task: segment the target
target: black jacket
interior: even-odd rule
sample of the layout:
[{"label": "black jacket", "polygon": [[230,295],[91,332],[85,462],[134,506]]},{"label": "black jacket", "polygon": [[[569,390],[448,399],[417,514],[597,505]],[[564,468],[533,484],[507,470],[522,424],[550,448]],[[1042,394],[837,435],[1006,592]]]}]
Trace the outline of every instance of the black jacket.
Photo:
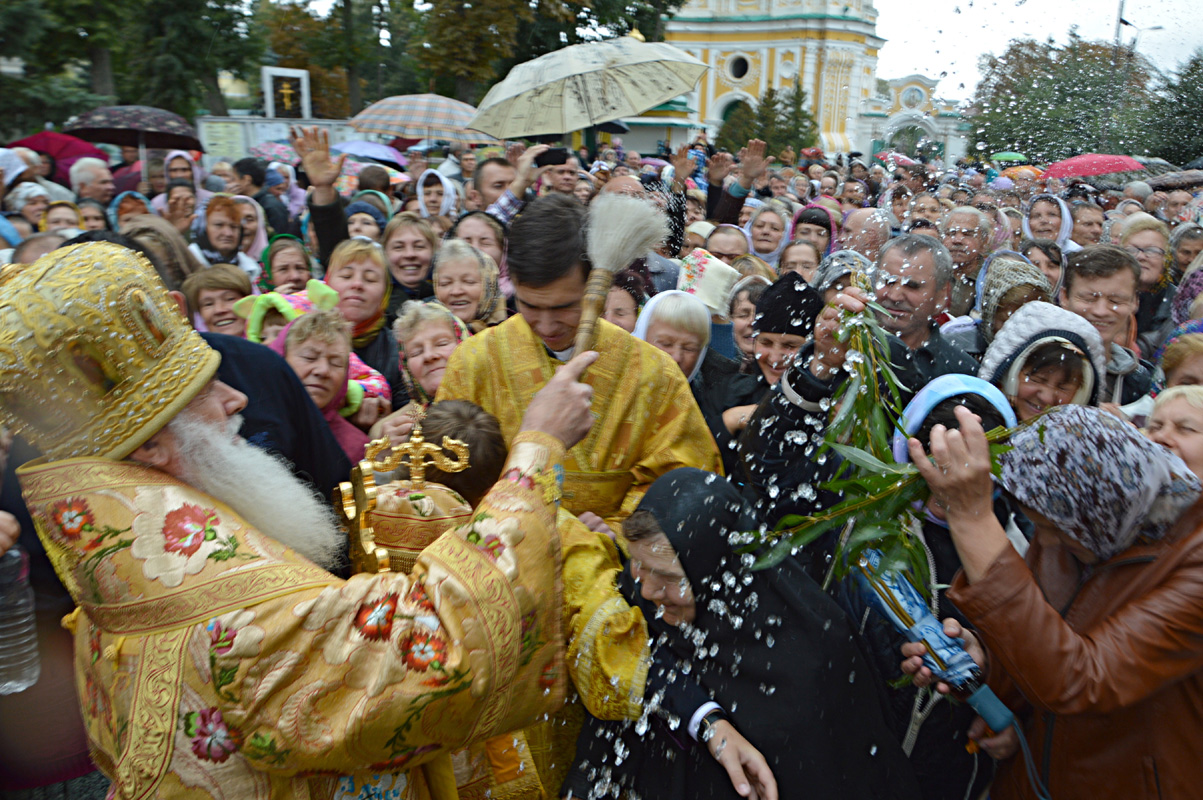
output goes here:
[{"label": "black jacket", "polygon": [[[288,209],[269,189],[264,188],[253,197],[263,209],[269,226],[274,234],[293,234],[297,233],[292,224]],[[258,258],[258,253],[253,256]]]}]

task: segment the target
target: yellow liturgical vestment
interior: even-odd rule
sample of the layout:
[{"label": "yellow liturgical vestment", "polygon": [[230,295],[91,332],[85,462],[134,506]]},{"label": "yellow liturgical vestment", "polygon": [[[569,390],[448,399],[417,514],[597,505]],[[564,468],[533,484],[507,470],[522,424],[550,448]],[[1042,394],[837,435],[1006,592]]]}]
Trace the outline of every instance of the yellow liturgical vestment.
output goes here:
[{"label": "yellow liturgical vestment", "polygon": [[[595,349],[601,356],[586,372],[583,381],[595,388],[591,407],[598,419],[585,439],[570,449],[565,459],[564,508],[578,516],[588,511],[602,517],[616,533],[656,478],[678,467],[691,467],[722,474],[720,454],[682,372],[668,355],[604,320],[598,320]],[[476,404],[497,418],[507,442],[511,442],[520,429],[522,416],[536,392],[548,382],[561,362],[554,359],[520,314],[467,340],[454,349],[436,400],[462,399]]]},{"label": "yellow liturgical vestment", "polygon": [[512,446],[506,472],[465,524],[442,535],[419,555],[412,574],[362,574],[343,582],[248,526],[227,506],[156,469],[97,457],[70,459],[19,469],[23,491],[43,545],[80,609],[69,621],[74,628],[76,681],[93,760],[114,783],[115,798],[279,799],[332,797],[338,776],[409,770],[395,785],[400,797],[421,799],[441,792],[445,774],[429,766],[451,750],[529,725],[562,705],[567,671],[556,494],[563,444],[546,434],[522,433]]}]

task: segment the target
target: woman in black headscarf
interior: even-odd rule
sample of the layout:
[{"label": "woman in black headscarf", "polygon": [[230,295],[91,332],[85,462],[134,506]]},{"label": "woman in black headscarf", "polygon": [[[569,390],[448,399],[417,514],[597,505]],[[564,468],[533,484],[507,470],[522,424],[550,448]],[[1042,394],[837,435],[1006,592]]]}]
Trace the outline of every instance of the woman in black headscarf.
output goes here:
[{"label": "woman in black headscarf", "polygon": [[656,800],[737,797],[731,781],[711,754],[720,743],[693,741],[694,721],[682,719],[675,725],[655,713],[658,683],[697,680],[722,711],[706,713],[697,737],[703,741],[714,716],[723,716],[763,754],[775,776],[779,798],[918,798],[912,770],[886,720],[879,681],[860,648],[852,625],[840,609],[791,558],[764,572],[745,569],[749,558],[733,552],[728,540],[733,534],[758,527],[734,486],[714,474],[682,467],[658,478],[623,528],[631,550],[630,571],[619,582],[629,602],[640,605],[659,648],[649,675],[645,720],[611,724],[590,719],[579,740],[577,762],[565,790],[583,798],[613,782]]}]

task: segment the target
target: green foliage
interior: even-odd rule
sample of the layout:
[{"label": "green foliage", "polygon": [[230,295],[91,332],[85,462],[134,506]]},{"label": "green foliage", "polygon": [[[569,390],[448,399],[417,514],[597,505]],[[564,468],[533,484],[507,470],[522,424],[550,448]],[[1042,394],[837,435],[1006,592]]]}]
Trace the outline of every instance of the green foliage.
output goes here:
[{"label": "green foliage", "polygon": [[813,116],[806,108],[806,94],[798,80],[787,90],[780,92],[772,88],[766,90],[754,109],[742,102],[738,102],[726,119],[716,139],[717,146],[736,153],[750,139],[754,138],[766,141],[768,153],[777,153],[789,146],[797,150],[814,145],[817,141],[817,125]]},{"label": "green foliage", "polygon": [[1150,147],[1152,154],[1179,165],[1185,164],[1203,155],[1203,130],[1197,122],[1203,115],[1203,48],[1194,54],[1175,74],[1167,78],[1161,91],[1149,110],[1148,128],[1152,132]]},{"label": "green foliage", "polygon": [[1072,32],[1065,47],[1029,39],[1013,40],[1001,57],[983,56],[978,65],[982,76],[968,114],[976,129],[976,140],[985,143],[985,153],[1006,150],[1022,152],[1037,161],[1054,161],[1086,152],[1143,153],[1148,140],[1146,113],[1152,97],[1150,86],[1156,69],[1130,47],[1117,49],[1110,43],[1085,41]]},{"label": "green foliage", "polygon": [[[788,517],[781,521],[773,533],[745,548],[758,553],[755,568],[769,568],[834,529],[842,532],[827,580],[846,574],[867,548],[881,550],[884,569],[910,573],[912,583],[924,593],[931,587],[926,549],[912,532],[920,527],[914,508],[928,497],[930,491],[914,465],[893,463],[892,438],[896,422],[902,418],[901,390],[889,358],[889,341],[875,314],[885,311],[874,302],[862,313],[841,312],[841,326],[836,338],[850,346],[844,367],[848,375],[833,398],[831,419],[816,457],[823,458],[825,451],[833,451],[844,460],[838,476],[822,488],[843,494],[842,502],[812,517]],[[987,435],[993,443],[1004,438],[1011,432],[1000,428]],[[990,448],[994,463],[1007,448],[996,444]],[[854,279],[862,289],[868,290],[867,277],[857,274]]]},{"label": "green foliage", "polygon": [[737,101],[730,110],[716,138],[716,147],[734,153],[744,146],[748,140],[759,137],[755,122],[755,114],[751,106],[741,101]]}]

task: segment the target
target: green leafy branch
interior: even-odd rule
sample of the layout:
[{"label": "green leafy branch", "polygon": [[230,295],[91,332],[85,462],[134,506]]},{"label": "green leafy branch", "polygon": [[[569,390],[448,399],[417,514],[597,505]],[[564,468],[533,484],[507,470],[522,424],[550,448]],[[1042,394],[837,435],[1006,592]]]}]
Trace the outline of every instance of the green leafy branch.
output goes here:
[{"label": "green leafy branch", "polygon": [[[890,359],[890,341],[876,314],[886,315],[887,311],[871,301],[861,313],[842,310],[837,340],[848,345],[844,368],[849,376],[838,389],[829,410],[832,415],[817,457],[830,450],[844,459],[839,473],[821,488],[844,495],[844,500],[817,515],[784,517],[770,534],[746,536],[751,543],[743,549],[758,553],[753,569],[770,568],[831,531],[840,530],[840,538],[831,567],[824,582],[825,589],[834,578],[842,577],[865,549],[881,550],[884,569],[910,572],[921,591],[928,591],[931,576],[925,548],[914,532],[920,524],[916,512],[929,498],[930,490],[914,465],[893,462],[892,443],[896,423],[902,425],[902,390]],[[999,427],[988,434],[995,475],[998,470],[998,456],[1008,448],[1001,443],[1012,431]],[[872,291],[866,276],[858,272],[853,278],[862,291]]]}]

